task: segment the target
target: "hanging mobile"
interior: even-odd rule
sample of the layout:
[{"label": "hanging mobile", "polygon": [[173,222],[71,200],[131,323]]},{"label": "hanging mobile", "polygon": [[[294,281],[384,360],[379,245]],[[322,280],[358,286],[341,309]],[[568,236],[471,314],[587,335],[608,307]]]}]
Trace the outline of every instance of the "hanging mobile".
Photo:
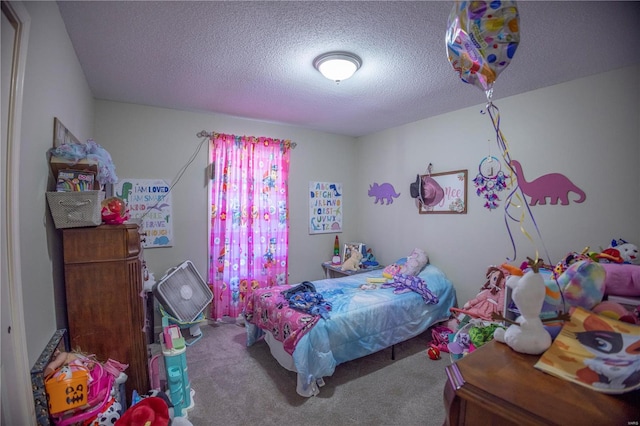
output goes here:
[{"label": "hanging mobile", "polygon": [[494,156],[489,155],[482,159],[479,165],[479,172],[474,181],[476,188],[476,194],[486,200],[484,207],[490,210],[496,209],[500,200],[497,193],[507,188],[507,177],[501,169],[501,162]]}]

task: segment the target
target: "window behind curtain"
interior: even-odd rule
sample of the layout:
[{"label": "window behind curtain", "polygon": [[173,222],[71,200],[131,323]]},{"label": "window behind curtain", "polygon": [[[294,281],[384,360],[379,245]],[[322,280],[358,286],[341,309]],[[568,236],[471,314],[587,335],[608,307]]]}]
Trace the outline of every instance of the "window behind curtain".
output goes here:
[{"label": "window behind curtain", "polygon": [[239,136],[214,133],[210,143],[210,161],[214,168],[209,187],[211,200],[208,280],[213,289],[214,297],[210,318],[237,317],[242,313],[247,296],[255,289],[285,284],[288,270],[288,181],[290,150],[290,142],[270,138]]}]

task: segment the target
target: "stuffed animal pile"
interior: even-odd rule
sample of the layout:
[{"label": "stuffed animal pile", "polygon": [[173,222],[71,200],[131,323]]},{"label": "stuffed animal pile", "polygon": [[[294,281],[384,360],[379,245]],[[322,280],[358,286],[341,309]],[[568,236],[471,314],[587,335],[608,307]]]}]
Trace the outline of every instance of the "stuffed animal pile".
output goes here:
[{"label": "stuffed animal pile", "polygon": [[598,261],[605,263],[618,263],[639,264],[640,262],[639,251],[637,246],[622,239],[617,240],[613,239],[609,247],[597,255]]}]

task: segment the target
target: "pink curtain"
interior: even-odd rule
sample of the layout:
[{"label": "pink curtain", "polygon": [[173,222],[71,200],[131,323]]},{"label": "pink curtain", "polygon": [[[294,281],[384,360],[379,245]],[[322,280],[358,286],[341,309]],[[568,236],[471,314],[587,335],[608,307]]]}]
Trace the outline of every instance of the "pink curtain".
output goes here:
[{"label": "pink curtain", "polygon": [[247,297],[254,289],[286,284],[288,265],[288,181],[290,150],[290,142],[269,138],[214,134],[210,143],[210,159],[214,169],[210,187],[211,195],[209,265],[208,279],[214,294],[211,319],[220,319],[226,316],[235,318],[242,313]]}]

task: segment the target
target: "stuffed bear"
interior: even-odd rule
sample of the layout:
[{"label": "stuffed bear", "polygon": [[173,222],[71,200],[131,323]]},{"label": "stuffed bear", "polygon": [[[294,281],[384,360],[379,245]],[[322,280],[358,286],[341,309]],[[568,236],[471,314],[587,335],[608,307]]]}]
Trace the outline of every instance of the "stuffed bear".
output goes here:
[{"label": "stuffed bear", "polygon": [[363,257],[362,253],[359,250],[353,249],[351,251],[351,255],[343,264],[341,268],[342,271],[358,271],[360,263]]}]

